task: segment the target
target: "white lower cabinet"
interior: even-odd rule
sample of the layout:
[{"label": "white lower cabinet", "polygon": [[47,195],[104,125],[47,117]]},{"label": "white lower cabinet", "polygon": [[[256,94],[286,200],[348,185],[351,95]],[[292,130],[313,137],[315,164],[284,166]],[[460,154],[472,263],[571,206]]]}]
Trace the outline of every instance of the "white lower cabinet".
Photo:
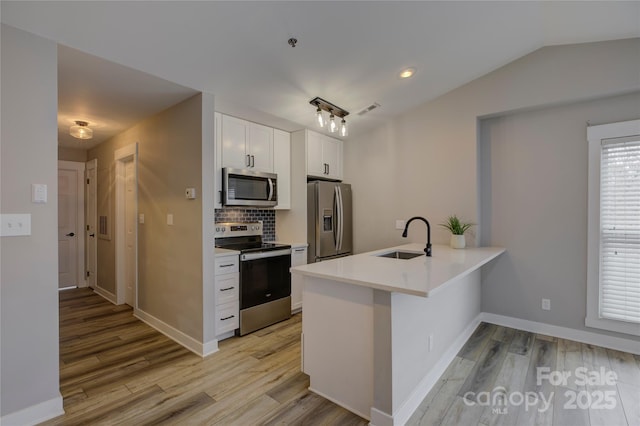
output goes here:
[{"label": "white lower cabinet", "polygon": [[239,258],[236,253],[231,255],[217,255],[215,261],[215,273],[216,315],[216,335],[219,340],[232,336],[235,329],[239,328]]},{"label": "white lower cabinet", "polygon": [[[301,275],[297,274],[292,274],[291,281],[291,308],[293,313],[302,310],[302,291],[303,279]],[[307,245],[296,245],[292,245],[291,266],[293,267],[307,264]]]}]

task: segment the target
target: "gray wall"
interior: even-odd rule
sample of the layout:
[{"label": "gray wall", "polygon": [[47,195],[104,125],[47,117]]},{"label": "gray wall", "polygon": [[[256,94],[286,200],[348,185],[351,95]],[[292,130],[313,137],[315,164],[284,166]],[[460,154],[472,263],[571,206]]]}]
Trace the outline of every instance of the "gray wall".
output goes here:
[{"label": "gray wall", "polygon": [[[55,43],[2,24],[1,35],[1,173],[1,213],[31,213],[31,236],[1,237],[0,312],[1,336],[0,356],[1,360],[0,415],[6,415],[33,405],[59,398],[58,321],[57,202],[57,47]],[[49,201],[45,204],[31,204],[31,187],[33,183],[47,184]]]},{"label": "gray wall", "polygon": [[[111,240],[98,239],[98,286],[115,294],[115,240],[113,236],[115,221],[115,171],[114,152],[118,149],[138,142],[138,213],[145,215],[145,223],[138,225],[138,308],[201,342],[203,338],[203,307],[202,178],[202,95],[197,95],[143,121],[97,146],[88,152],[88,160],[98,158],[98,215],[108,215],[112,236]],[[195,187],[198,197],[194,200],[185,199],[184,192],[186,187]],[[174,226],[167,226],[167,213],[174,214]]]},{"label": "gray wall", "polygon": [[73,148],[64,147],[58,146],[58,160],[70,161],[81,162],[87,162],[87,151],[85,150]]},{"label": "gray wall", "polygon": [[[355,127],[349,140],[345,142],[345,181],[352,184],[354,196],[354,240],[356,253],[408,242],[425,242],[424,226],[418,224],[411,228],[408,239],[400,238],[401,231],[394,229],[395,219],[406,219],[414,215],[426,216],[431,222],[433,242],[446,244],[450,235],[436,225],[453,213],[479,224],[473,230],[481,239],[484,232],[498,231],[482,227],[493,223],[493,218],[482,216],[490,210],[479,191],[481,168],[485,168],[479,156],[479,119],[631,93],[640,90],[640,38],[614,41],[550,47],[540,49],[417,108],[384,123],[374,130],[364,134],[357,134]],[[524,202],[532,209],[536,207],[529,199],[553,206],[558,200],[557,192],[545,193],[546,188],[536,186],[535,181],[529,183],[533,193],[523,195],[515,190],[499,201],[501,207]],[[583,328],[585,300],[581,300],[582,311],[575,310],[556,316],[531,316],[521,310],[509,309],[510,315],[576,328]],[[501,261],[515,262],[509,266],[520,271],[535,271],[548,248],[546,240],[527,248],[527,253],[542,253],[534,259],[519,255],[515,261],[508,253]],[[514,302],[499,291],[483,290],[484,308],[490,311]],[[617,114],[602,105],[582,119],[581,138],[585,138],[585,119],[607,120]],[[498,283],[490,276],[485,276],[484,288],[507,288],[514,277],[512,273],[500,275]],[[531,214],[525,207],[520,221],[538,229],[541,225],[539,214]],[[573,290],[552,296],[552,309],[560,310],[564,301]],[[583,246],[581,254],[570,253],[572,265],[578,267],[586,261],[586,250]],[[586,237],[586,225],[581,236],[572,234],[567,244],[572,247],[580,247]],[[562,128],[561,119],[550,117],[547,125],[549,133]],[[522,303],[532,303],[531,310],[541,306],[538,294],[529,296]],[[516,184],[520,178],[517,170],[507,170],[506,181]],[[583,158],[575,158],[572,167],[579,162],[586,168],[586,150]],[[551,150],[544,163],[553,166],[555,161]],[[625,113],[612,121],[628,119],[629,111]],[[566,178],[575,184],[579,177],[572,175]],[[475,237],[471,233],[467,243],[476,244]],[[509,253],[513,241],[509,240],[504,244]],[[545,285],[563,286],[568,284],[554,282]],[[544,151],[537,151],[538,157],[544,156]],[[584,192],[571,197],[585,197]],[[552,178],[563,176],[559,171]],[[524,240],[518,239],[517,244],[525,244]],[[536,283],[523,283],[532,287]]]},{"label": "gray wall", "polygon": [[[507,247],[509,251],[484,273],[482,307],[483,311],[578,329],[585,329],[584,320],[586,313],[588,155],[586,133],[586,121],[593,125],[640,118],[640,91],[639,93],[552,107],[483,120],[481,124],[481,196],[483,200],[483,243]],[[541,310],[541,298],[551,299],[551,312]]]}]

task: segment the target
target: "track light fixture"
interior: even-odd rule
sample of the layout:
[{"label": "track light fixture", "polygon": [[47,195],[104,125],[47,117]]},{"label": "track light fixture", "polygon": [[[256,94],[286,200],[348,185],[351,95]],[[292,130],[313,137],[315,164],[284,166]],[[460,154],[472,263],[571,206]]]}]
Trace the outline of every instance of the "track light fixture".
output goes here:
[{"label": "track light fixture", "polygon": [[[324,128],[327,122],[323,114],[323,110],[330,114],[328,123],[330,132],[333,133],[340,131],[340,135],[344,137],[348,135],[347,124],[345,118],[349,113],[349,112],[319,97],[316,97],[309,102],[317,108],[316,113],[316,121],[319,127]],[[342,119],[339,127],[336,121],[336,116]]]}]

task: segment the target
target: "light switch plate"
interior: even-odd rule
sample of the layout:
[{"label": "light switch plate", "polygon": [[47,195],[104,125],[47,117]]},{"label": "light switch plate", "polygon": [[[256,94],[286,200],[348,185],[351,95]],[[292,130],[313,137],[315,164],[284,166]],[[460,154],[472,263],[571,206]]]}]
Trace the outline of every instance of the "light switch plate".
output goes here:
[{"label": "light switch plate", "polygon": [[169,213],[168,215],[167,213],[167,225],[173,225],[173,214]]},{"label": "light switch plate", "polygon": [[0,236],[26,236],[31,235],[31,214],[1,214],[1,219]]},{"label": "light switch plate", "polygon": [[47,201],[47,185],[45,184],[32,184],[32,202],[35,203],[46,203]]},{"label": "light switch plate", "polygon": [[196,189],[194,188],[186,188],[185,193],[186,200],[187,199],[196,199]]},{"label": "light switch plate", "polygon": [[139,222],[140,224],[144,224],[145,222],[145,215],[141,213],[140,215],[139,213]]},{"label": "light switch plate", "polygon": [[405,226],[406,222],[405,220],[396,220],[395,225],[395,229],[399,230],[403,230]]}]

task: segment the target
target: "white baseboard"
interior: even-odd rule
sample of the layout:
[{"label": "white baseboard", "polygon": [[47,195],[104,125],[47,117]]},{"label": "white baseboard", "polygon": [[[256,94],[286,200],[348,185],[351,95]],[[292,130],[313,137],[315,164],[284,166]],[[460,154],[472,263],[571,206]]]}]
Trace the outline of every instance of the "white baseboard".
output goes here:
[{"label": "white baseboard", "polygon": [[117,304],[116,295],[103,289],[96,285],[96,287],[92,289],[96,294],[100,295],[108,301],[115,305]]},{"label": "white baseboard", "polygon": [[28,426],[35,425],[64,414],[63,403],[63,399],[61,395],[54,398],[12,413],[0,417],[0,425],[5,426]]},{"label": "white baseboard", "polygon": [[218,351],[218,339],[214,339],[210,341],[203,344],[203,350],[202,357],[206,357]]},{"label": "white baseboard", "polygon": [[371,416],[369,424],[371,426],[394,426],[394,421],[393,417],[388,414],[377,409],[372,407],[370,411],[371,411]]},{"label": "white baseboard", "polygon": [[[481,313],[469,323],[465,329],[448,348],[429,372],[420,382],[408,398],[396,412],[393,416],[392,421],[392,425],[402,425],[406,424],[412,415],[451,363],[473,333],[481,321],[483,313]],[[372,420],[371,425],[377,426],[384,426],[374,424]],[[374,419],[373,408],[371,418]]]},{"label": "white baseboard", "polygon": [[483,312],[480,316],[481,321],[498,325],[551,336],[599,346],[640,355],[640,344],[634,340],[605,335],[588,331],[569,328],[532,321]]},{"label": "white baseboard", "polygon": [[204,344],[200,342],[188,335],[153,316],[139,309],[134,309],[134,316],[176,342],[199,356],[204,357],[218,351],[217,340],[213,340]]},{"label": "white baseboard", "polygon": [[323,398],[328,400],[365,419],[369,420],[369,414],[366,414],[352,408],[340,401],[334,399],[323,393],[316,390],[309,386],[308,390],[322,397]]}]

